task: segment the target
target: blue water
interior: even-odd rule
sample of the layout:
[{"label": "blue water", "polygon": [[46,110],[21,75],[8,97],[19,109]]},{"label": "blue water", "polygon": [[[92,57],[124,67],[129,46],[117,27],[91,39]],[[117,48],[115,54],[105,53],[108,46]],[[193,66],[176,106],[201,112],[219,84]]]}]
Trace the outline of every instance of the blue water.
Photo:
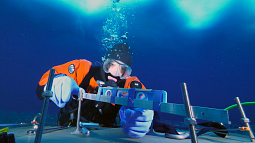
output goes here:
[{"label": "blue water", "polygon": [[[168,102],[182,104],[183,100],[180,84],[186,81],[190,98],[191,105],[223,109],[237,102],[233,99],[238,96],[242,102],[249,102],[254,101],[255,56],[255,4],[253,0],[239,1],[231,1],[213,12],[210,3],[202,9],[212,12],[203,17],[202,22],[193,17],[198,24],[192,24],[189,13],[194,12],[199,5],[199,1],[194,0],[194,9],[189,12],[185,12],[185,7],[178,6],[177,1],[171,2],[164,0],[150,0],[123,4],[126,9],[125,14],[127,21],[128,42],[133,52],[132,75],[138,77],[147,88],[163,90],[168,91]],[[31,0],[0,0],[0,61],[1,65],[0,100],[1,122],[5,123],[15,122],[14,115],[24,119],[26,114],[41,112],[42,102],[37,97],[35,91],[42,74],[54,66],[76,59],[87,59],[94,64],[101,59],[105,52],[101,40],[105,36],[102,30],[106,20],[111,16],[108,9],[88,14],[61,1],[47,2]],[[247,117],[251,120],[251,124],[255,123],[254,105],[244,106]],[[235,124],[240,124],[240,114],[237,108],[229,111],[231,121]],[[173,115],[161,114],[163,119],[183,121],[183,117],[178,117]],[[57,115],[59,110],[55,104],[51,103],[48,110],[51,115]]]}]

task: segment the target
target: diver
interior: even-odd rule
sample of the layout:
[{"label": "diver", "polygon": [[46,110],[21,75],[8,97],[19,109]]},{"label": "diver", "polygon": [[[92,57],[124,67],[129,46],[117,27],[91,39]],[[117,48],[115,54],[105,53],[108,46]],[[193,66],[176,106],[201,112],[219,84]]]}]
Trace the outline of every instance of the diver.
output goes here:
[{"label": "diver", "polygon": [[[106,86],[126,88],[138,88],[145,89],[145,86],[140,82],[138,78],[134,76],[130,76],[132,71],[131,67],[132,61],[132,51],[127,43],[124,42],[115,44],[111,49],[107,51],[105,56],[102,58],[103,62],[101,66],[94,66],[91,62],[84,59],[70,61],[64,64],[52,67],[55,69],[55,75],[52,87],[53,96],[49,99],[61,108],[58,118],[59,125],[66,126],[70,125],[71,123],[75,123],[73,114],[77,114],[77,108],[78,104],[77,97],[80,88],[82,88],[83,93],[97,93],[98,86]],[[148,131],[152,122],[154,114],[153,110],[149,110],[137,108],[131,108],[115,104],[100,102],[86,99],[82,101],[81,110],[81,121],[98,123],[102,126],[109,127],[116,127],[116,117],[120,116],[120,124],[122,127],[123,132],[132,138],[142,138]],[[39,99],[44,99],[41,95],[46,88],[45,84],[47,83],[49,72],[48,70],[42,77],[37,87],[36,92]]]}]

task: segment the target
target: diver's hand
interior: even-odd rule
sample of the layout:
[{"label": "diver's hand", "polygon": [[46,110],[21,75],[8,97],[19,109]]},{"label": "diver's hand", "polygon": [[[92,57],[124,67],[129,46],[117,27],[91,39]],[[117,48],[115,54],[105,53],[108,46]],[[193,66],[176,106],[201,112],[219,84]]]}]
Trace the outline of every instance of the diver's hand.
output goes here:
[{"label": "diver's hand", "polygon": [[[56,76],[53,81],[52,88],[53,96],[49,98],[58,106],[58,107],[63,108],[65,105],[70,99],[71,95],[79,95],[79,90],[80,88],[74,80],[70,77],[63,75],[59,76]],[[45,85],[44,90],[46,90],[46,86]],[[84,89],[81,89],[84,91],[81,91],[85,93]]]},{"label": "diver's hand", "polygon": [[117,86],[116,82],[112,80],[108,80],[103,86],[104,87],[110,86],[111,87],[117,87]]},{"label": "diver's hand", "polygon": [[140,138],[142,137],[148,132],[152,122],[154,113],[153,110],[150,110],[138,108],[131,108],[124,106],[123,105],[119,111],[119,112],[121,120],[121,125],[123,128],[123,132],[132,138]]}]

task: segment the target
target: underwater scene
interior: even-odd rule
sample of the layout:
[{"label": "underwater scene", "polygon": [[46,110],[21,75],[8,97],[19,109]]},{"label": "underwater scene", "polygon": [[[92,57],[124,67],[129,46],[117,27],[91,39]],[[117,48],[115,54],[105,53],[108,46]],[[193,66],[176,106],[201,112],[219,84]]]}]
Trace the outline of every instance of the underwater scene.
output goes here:
[{"label": "underwater scene", "polygon": [[[236,1],[230,0],[96,0],[17,0],[0,0],[0,58],[1,68],[0,73],[1,77],[0,88],[0,125],[8,125],[30,124],[36,115],[42,112],[43,100],[39,100],[38,90],[45,90],[44,86],[47,81],[43,81],[43,75],[53,67],[75,60],[84,59],[91,62],[93,66],[101,66],[106,73],[111,74],[113,79],[120,81],[130,76],[136,76],[146,89],[167,91],[167,103],[185,104],[182,83],[186,83],[189,97],[190,105],[209,108],[224,109],[228,111],[230,124],[223,124],[228,128],[235,129],[246,125],[242,122],[243,117],[238,107],[232,108],[227,107],[237,104],[236,96],[239,98],[246,116],[250,122],[251,129],[255,131],[255,89],[255,0],[249,0]],[[118,80],[106,63],[107,57],[115,61],[111,51],[117,43],[127,43],[132,51],[128,53],[132,60],[121,60],[117,63],[122,69],[116,69],[121,72]],[[49,104],[45,123],[57,124],[59,111],[69,101],[69,97],[62,107],[62,101],[52,100]],[[180,115],[158,112],[161,120],[170,124],[182,127],[186,126],[184,122],[185,117]],[[66,68],[67,73],[73,74],[77,67],[75,63]],[[236,129],[230,132],[248,135],[248,133]],[[83,83],[77,79],[79,86]],[[122,56],[118,52],[117,57]],[[124,67],[125,72],[121,74]]]}]

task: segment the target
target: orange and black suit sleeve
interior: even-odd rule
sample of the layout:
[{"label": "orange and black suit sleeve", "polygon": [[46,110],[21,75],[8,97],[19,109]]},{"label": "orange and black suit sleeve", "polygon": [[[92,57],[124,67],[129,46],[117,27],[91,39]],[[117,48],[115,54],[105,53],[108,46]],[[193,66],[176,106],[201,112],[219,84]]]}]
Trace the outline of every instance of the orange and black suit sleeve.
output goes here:
[{"label": "orange and black suit sleeve", "polygon": [[[55,69],[55,76],[60,75],[58,74],[63,74],[70,77],[74,79],[75,83],[76,82],[79,86],[86,75],[87,75],[89,71],[92,64],[91,62],[84,59],[79,59],[81,60],[74,60],[61,65],[55,66],[52,68]],[[37,93],[38,98],[42,100],[43,98],[41,95],[43,91],[44,85],[47,83],[50,70],[48,70],[41,78],[39,82],[36,91],[36,95]]]},{"label": "orange and black suit sleeve", "polygon": [[130,85],[132,81],[137,81],[141,83],[142,87],[141,89],[147,89],[145,87],[136,76],[132,76],[131,78],[131,76],[127,78],[125,83],[124,88],[130,88]]}]

